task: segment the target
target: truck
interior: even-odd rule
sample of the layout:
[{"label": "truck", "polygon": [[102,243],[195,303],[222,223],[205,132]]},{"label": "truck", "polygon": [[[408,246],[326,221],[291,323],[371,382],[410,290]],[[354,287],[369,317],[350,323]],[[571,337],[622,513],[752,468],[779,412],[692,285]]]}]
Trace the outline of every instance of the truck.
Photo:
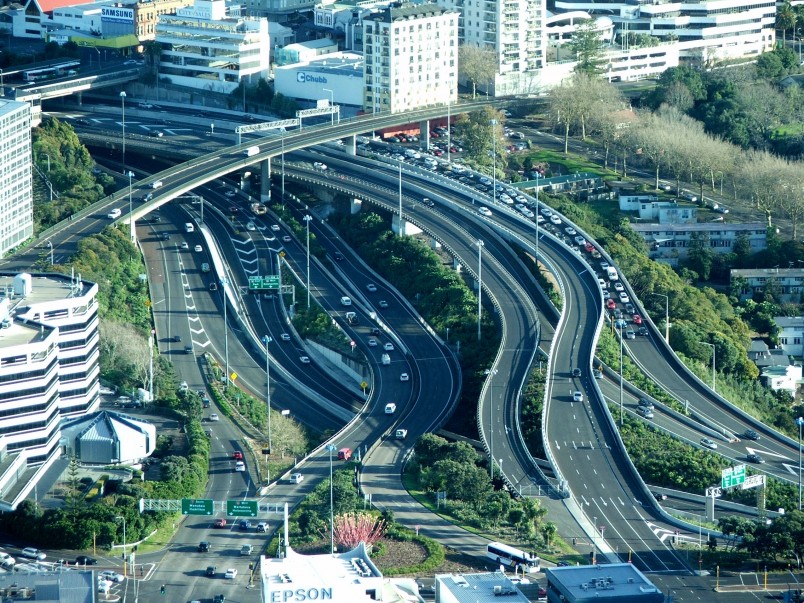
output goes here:
[{"label": "truck", "polygon": [[260,150],[259,146],[251,146],[244,151],[244,156],[249,157],[259,154]]},{"label": "truck", "polygon": [[619,280],[619,276],[617,271],[616,268],[609,266],[610,267],[606,268],[607,276],[610,281],[615,281]]},{"label": "truck", "polygon": [[390,365],[391,360],[390,359],[390,355],[386,353],[383,353],[381,357],[381,361],[383,365]]},{"label": "truck", "polygon": [[264,203],[256,202],[251,204],[250,208],[253,214],[257,216],[265,215],[267,213],[267,209]]}]

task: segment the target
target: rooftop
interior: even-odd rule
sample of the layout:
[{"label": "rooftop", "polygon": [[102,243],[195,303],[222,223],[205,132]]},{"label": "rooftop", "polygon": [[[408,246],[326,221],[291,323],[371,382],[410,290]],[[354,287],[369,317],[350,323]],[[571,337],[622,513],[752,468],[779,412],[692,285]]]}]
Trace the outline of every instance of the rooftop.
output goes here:
[{"label": "rooftop", "polygon": [[728,223],[719,222],[715,223],[668,224],[648,223],[633,223],[629,226],[635,231],[648,233],[656,231],[660,231],[664,233],[673,232],[724,232],[747,231],[759,231],[764,234],[767,229],[766,224],[761,222],[739,223]]},{"label": "rooftop", "polygon": [[[647,601],[663,601],[664,597],[658,588],[631,563],[615,563],[613,564],[572,566],[549,568],[545,570],[549,591],[552,584],[560,591],[569,594],[572,600],[582,601],[586,600],[603,601],[635,600],[643,598]],[[655,594],[656,598],[649,596]]]},{"label": "rooftop", "polygon": [[734,269],[730,270],[730,274],[731,278],[757,278],[768,277],[785,278],[804,277],[804,268],[781,269],[777,268],[768,268],[764,269]]},{"label": "rooftop", "polygon": [[455,600],[459,603],[498,603],[501,596],[505,596],[506,602],[517,603],[528,603],[529,599],[520,592],[504,573],[499,572],[491,573],[465,574],[457,574],[437,575],[436,579],[441,588],[446,588]]},{"label": "rooftop", "polygon": [[263,582],[270,590],[277,590],[312,585],[330,585],[347,583],[351,585],[359,585],[363,580],[382,577],[380,571],[376,568],[361,544],[353,550],[333,555],[305,555],[298,553],[287,547],[286,556],[280,559],[263,557],[261,561],[261,571]]},{"label": "rooftop", "polygon": [[778,326],[782,328],[789,327],[795,328],[804,326],[804,317],[800,316],[794,317],[774,317],[774,321]]},{"label": "rooftop", "polygon": [[348,76],[353,75],[363,78],[363,55],[359,53],[347,52],[337,52],[319,56],[310,61],[275,67],[277,70],[286,69],[294,69],[316,73]]}]

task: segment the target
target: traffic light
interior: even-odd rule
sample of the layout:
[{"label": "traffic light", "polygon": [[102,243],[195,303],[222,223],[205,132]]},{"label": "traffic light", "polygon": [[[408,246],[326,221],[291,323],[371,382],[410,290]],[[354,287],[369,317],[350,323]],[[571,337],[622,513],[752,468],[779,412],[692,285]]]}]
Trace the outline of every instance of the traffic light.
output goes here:
[{"label": "traffic light", "polygon": [[165,594],[166,590],[166,588],[164,584],[160,586],[160,592],[163,596]]}]

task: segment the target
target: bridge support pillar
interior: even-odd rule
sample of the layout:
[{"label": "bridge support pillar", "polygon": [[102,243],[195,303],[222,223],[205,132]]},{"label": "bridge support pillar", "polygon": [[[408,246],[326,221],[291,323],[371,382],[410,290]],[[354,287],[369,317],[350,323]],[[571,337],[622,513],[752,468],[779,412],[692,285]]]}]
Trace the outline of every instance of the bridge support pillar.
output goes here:
[{"label": "bridge support pillar", "polygon": [[348,138],[348,142],[346,145],[346,153],[352,156],[356,155],[356,135],[352,135],[352,136]]},{"label": "bridge support pillar", "polygon": [[421,149],[430,150],[430,136],[429,119],[424,121],[420,122],[420,135],[419,140]]},{"label": "bridge support pillar", "polygon": [[271,159],[269,158],[260,163],[260,201],[267,204],[271,199]]},{"label": "bridge support pillar", "polygon": [[82,106],[82,92],[80,92],[75,95],[75,98],[79,106]]}]

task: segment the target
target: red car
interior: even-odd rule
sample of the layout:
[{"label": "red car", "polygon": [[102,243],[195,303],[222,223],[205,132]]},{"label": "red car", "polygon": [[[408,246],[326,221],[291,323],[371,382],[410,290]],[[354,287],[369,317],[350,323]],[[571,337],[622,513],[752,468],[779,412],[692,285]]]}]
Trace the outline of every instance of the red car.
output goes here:
[{"label": "red car", "polygon": [[216,519],[214,523],[214,527],[217,528],[225,528],[227,525],[227,520],[225,519]]},{"label": "red car", "polygon": [[585,246],[585,250],[587,253],[591,253],[595,249],[593,245],[592,244],[587,242],[587,243]]},{"label": "red car", "polygon": [[232,458],[235,460],[243,460],[243,453],[240,451],[234,451],[232,454]]},{"label": "red car", "polygon": [[615,309],[616,307],[616,302],[612,299],[611,298],[606,301],[606,307],[609,309]]},{"label": "red car", "polygon": [[636,314],[634,314],[633,317],[633,322],[638,325],[642,324],[642,319],[640,315]]}]

